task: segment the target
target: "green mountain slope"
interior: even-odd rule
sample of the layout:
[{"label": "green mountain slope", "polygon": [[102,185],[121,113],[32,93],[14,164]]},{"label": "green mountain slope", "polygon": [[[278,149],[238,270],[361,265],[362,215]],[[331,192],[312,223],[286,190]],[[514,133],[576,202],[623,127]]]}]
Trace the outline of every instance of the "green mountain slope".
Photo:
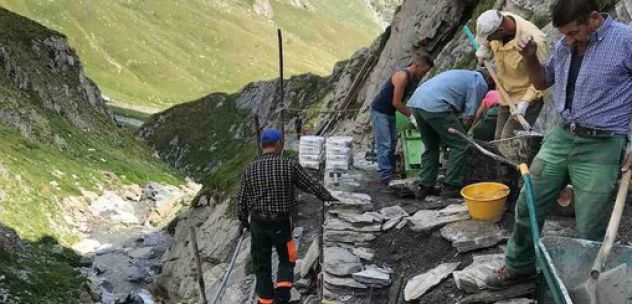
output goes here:
[{"label": "green mountain slope", "polygon": [[153,156],[150,150],[128,131],[116,127],[101,98],[99,90],[84,74],[79,59],[61,35],[13,13],[0,8],[0,126],[0,254],[0,303],[87,303],[77,298],[83,280],[72,268],[76,258],[67,248],[79,239],[77,216],[89,212],[89,202],[83,193],[98,194],[107,189],[117,189],[131,183],[143,184],[150,181],[174,184],[183,184],[183,178]]},{"label": "green mountain slope", "polygon": [[[82,58],[89,76],[97,82],[106,94],[116,100],[115,104],[128,106],[132,105],[163,109],[176,103],[195,99],[214,91],[235,91],[246,83],[257,80],[277,77],[276,27],[284,29],[286,75],[308,72],[327,75],[336,61],[348,57],[361,46],[368,45],[381,31],[380,22],[372,8],[363,0],[188,0],[184,1],[162,0],[119,0],[105,1],[83,0],[0,0],[0,5],[66,34]],[[259,7],[259,14],[254,10]]]}]

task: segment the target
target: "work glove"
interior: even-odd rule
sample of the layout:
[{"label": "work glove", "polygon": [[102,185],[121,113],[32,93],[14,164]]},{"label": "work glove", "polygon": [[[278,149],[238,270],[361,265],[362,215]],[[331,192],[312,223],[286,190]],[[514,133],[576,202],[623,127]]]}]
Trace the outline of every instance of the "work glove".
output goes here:
[{"label": "work glove", "polygon": [[485,60],[491,61],[493,58],[493,54],[491,50],[488,45],[482,44],[481,44],[476,52],[476,56],[478,60],[478,66],[483,66]]},{"label": "work glove", "polygon": [[240,221],[240,227],[239,229],[240,233],[244,232],[245,230],[246,232],[250,230],[250,226],[248,222],[246,221]]},{"label": "work glove", "polygon": [[410,118],[411,123],[416,127],[414,128],[418,128],[418,124],[414,115],[411,115]]},{"label": "work glove", "polygon": [[525,101],[519,101],[515,109],[512,113],[513,116],[520,115],[525,116],[527,110],[529,106],[529,102]]}]

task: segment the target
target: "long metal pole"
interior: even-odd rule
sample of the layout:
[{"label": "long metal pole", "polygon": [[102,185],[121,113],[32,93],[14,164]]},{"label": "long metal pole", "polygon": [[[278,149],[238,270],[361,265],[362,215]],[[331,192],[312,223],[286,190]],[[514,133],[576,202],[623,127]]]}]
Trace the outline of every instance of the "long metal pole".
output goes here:
[{"label": "long metal pole", "polygon": [[279,60],[279,92],[281,109],[280,113],[279,128],[283,135],[283,139],[285,139],[284,116],[284,106],[285,108],[284,101],[284,65],[283,46],[282,35],[282,31],[280,28],[277,30],[278,38]]},{"label": "long metal pole", "polygon": [[200,289],[201,301],[202,304],[208,304],[205,291],[205,285],[201,267],[201,257],[200,259],[198,244],[197,244],[195,228],[192,225],[190,228],[191,239],[195,258],[196,266],[196,272],[198,283]]},{"label": "long metal pole", "polygon": [[245,229],[240,232],[240,237],[235,250],[232,257],[229,265],[222,278],[221,284],[212,302],[212,304],[217,304],[221,298],[221,296],[234,266],[235,261],[239,252],[245,233]]}]

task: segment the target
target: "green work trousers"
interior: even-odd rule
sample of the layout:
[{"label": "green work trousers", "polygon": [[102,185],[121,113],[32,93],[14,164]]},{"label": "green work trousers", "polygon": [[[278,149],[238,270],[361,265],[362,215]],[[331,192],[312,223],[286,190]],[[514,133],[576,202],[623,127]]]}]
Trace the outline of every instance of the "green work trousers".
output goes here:
[{"label": "green work trousers", "polygon": [[293,284],[293,270],[297,257],[297,253],[292,236],[292,226],[290,221],[270,222],[261,222],[253,221],[251,224],[251,253],[255,274],[257,279],[256,284],[256,290],[259,302],[265,304],[269,304],[273,302],[275,291],[271,275],[272,269],[271,262],[272,248],[275,247],[278,257],[279,263],[278,267],[276,288],[291,288]]},{"label": "green work trousers", "polygon": [[418,127],[424,147],[424,151],[421,157],[421,169],[419,175],[419,182],[423,185],[429,187],[435,186],[438,175],[439,165],[440,146],[444,145],[450,148],[445,183],[450,186],[461,187],[464,183],[466,164],[465,158],[468,145],[468,142],[457,135],[448,132],[448,128],[452,127],[465,134],[466,132],[460,120],[453,113],[434,113],[425,111],[421,109],[414,108],[412,112],[418,124]]},{"label": "green work trousers", "polygon": [[474,139],[485,141],[490,141],[494,140],[495,133],[498,115],[499,111],[499,107],[497,106],[485,110],[483,117],[476,122],[469,131],[469,135],[470,133]]},{"label": "green work trousers", "polygon": [[[592,138],[580,137],[557,125],[545,137],[541,148],[532,163],[530,169],[539,230],[541,231],[544,221],[556,200],[561,189],[570,181],[575,192],[576,229],[579,237],[591,240],[602,241],[612,206],[612,195],[617,184],[621,162],[627,140],[624,136],[614,136],[606,138]],[[523,187],[516,205],[514,231],[509,240],[505,260],[507,268],[515,273],[526,273],[535,270],[535,255],[525,191]]]}]

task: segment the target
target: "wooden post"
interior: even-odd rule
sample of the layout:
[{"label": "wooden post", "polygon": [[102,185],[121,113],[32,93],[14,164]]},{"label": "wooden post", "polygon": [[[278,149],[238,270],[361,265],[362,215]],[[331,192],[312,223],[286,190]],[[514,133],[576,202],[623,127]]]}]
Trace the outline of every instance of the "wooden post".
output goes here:
[{"label": "wooden post", "polygon": [[261,140],[260,136],[261,134],[261,130],[260,126],[259,119],[258,115],[254,115],[254,123],[256,138],[258,153],[260,155],[262,153],[260,140]]},{"label": "wooden post", "polygon": [[208,304],[205,292],[205,285],[201,267],[201,259],[199,254],[199,250],[196,238],[195,228],[192,225],[190,228],[191,239],[196,265],[196,275],[197,277],[199,290],[201,298],[201,304]]}]

